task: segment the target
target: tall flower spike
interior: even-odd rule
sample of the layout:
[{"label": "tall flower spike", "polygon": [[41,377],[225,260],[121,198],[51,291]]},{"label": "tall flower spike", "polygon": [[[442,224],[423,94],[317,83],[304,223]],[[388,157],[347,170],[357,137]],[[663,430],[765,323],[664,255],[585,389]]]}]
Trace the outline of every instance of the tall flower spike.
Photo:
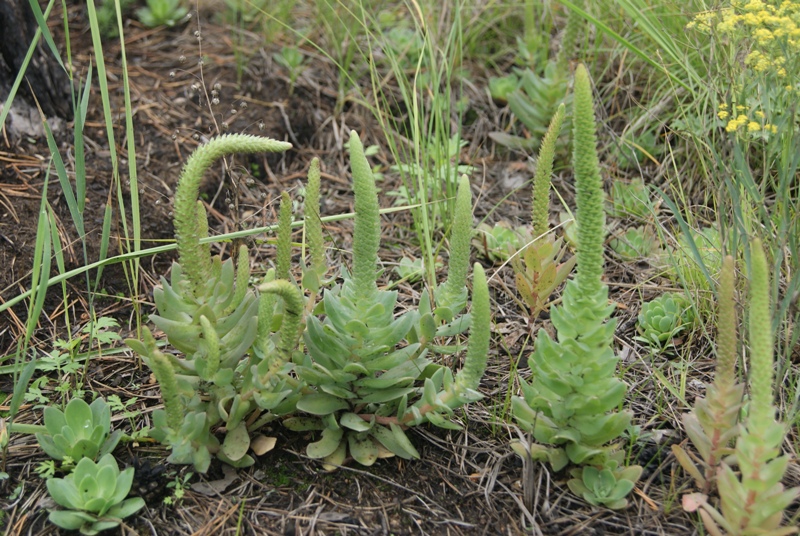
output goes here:
[{"label": "tall flower spike", "polygon": [[717,362],[715,376],[715,383],[726,388],[732,387],[735,381],[735,369],[737,358],[737,336],[736,332],[737,318],[735,307],[735,301],[734,260],[732,256],[725,256],[720,275],[718,322],[718,341]]},{"label": "tall flower spike", "polygon": [[281,202],[279,212],[277,235],[276,260],[276,279],[289,279],[290,274],[291,256],[291,235],[292,213],[292,206],[290,198],[287,192],[283,191],[281,194]]},{"label": "tall flower spike", "polygon": [[314,158],[311,162],[308,173],[308,180],[306,188],[306,195],[304,205],[304,220],[306,239],[309,251],[311,269],[315,271],[319,277],[323,277],[327,269],[325,257],[323,236],[320,215],[320,190],[321,176],[319,158]]},{"label": "tall flower spike", "polygon": [[272,294],[280,296],[284,301],[284,318],[282,322],[278,349],[284,361],[290,360],[292,352],[295,347],[300,336],[300,329],[304,307],[303,296],[299,288],[285,280],[275,280],[258,286],[259,291],[266,294]]},{"label": "tall flower spike", "polygon": [[547,232],[549,228],[549,219],[550,197],[551,177],[557,139],[558,139],[565,115],[565,105],[561,103],[552,119],[542,143],[533,180],[532,205],[532,235],[536,237]]},{"label": "tall flower spike", "polygon": [[752,242],[751,255],[751,279],[749,331],[751,355],[750,360],[750,412],[747,424],[750,433],[757,433],[775,420],[775,409],[773,405],[773,338],[771,329],[769,295],[769,276],[766,259],[760,240],[756,239]]},{"label": "tall flower spike", "polygon": [[211,278],[211,264],[208,258],[208,250],[201,247],[200,240],[207,236],[207,228],[203,230],[202,222],[199,221],[199,212],[195,204],[199,194],[199,188],[205,171],[218,159],[226,154],[241,153],[282,152],[291,148],[291,144],[272,139],[240,134],[232,134],[215,138],[196,149],[184,166],[175,195],[174,223],[180,261],[195,291],[200,288]]},{"label": "tall flower spike", "polygon": [[737,357],[737,347],[735,299],[734,260],[730,255],[723,260],[718,297],[718,325],[717,362],[714,382],[708,387],[705,399],[697,397],[693,411],[684,415],[682,419],[687,435],[700,456],[704,465],[702,472],[681,445],[673,445],[672,450],[676,458],[683,467],[696,481],[703,493],[708,494],[714,485],[720,464],[725,457],[732,453],[731,445],[739,435],[741,429],[738,420],[745,385],[736,383],[735,368]]},{"label": "tall flower spike", "polygon": [[437,296],[438,305],[451,308],[453,314],[458,314],[466,303],[466,282],[470,252],[470,240],[472,233],[472,210],[471,191],[468,176],[462,175],[459,181],[455,206],[455,215],[450,238],[450,257],[448,267],[448,276],[440,292],[441,296]]},{"label": "tall flower spike", "polygon": [[154,349],[149,360],[149,366],[153,371],[161,390],[164,403],[168,426],[173,430],[180,430],[183,423],[185,409],[181,400],[176,377],[174,369],[167,356],[157,349]]},{"label": "tall flower spike", "polygon": [[584,295],[594,295],[600,290],[603,270],[604,213],[602,191],[602,182],[596,146],[596,130],[591,83],[585,65],[581,64],[576,69],[574,87],[574,138],[573,165],[575,174],[578,234],[578,249],[576,254],[578,269],[576,280]]},{"label": "tall flower spike", "polygon": [[364,298],[365,303],[369,303],[371,297],[377,291],[376,276],[377,257],[380,240],[380,219],[378,201],[374,178],[371,169],[364,153],[363,146],[355,131],[351,131],[350,138],[350,151],[355,201],[355,220],[353,242],[353,271],[352,276],[355,287],[356,297]]},{"label": "tall flower spike", "polygon": [[456,378],[456,383],[460,389],[476,390],[485,371],[487,361],[490,338],[491,317],[488,286],[483,267],[479,263],[475,263],[473,271],[472,322],[470,328],[468,345],[464,365]]}]

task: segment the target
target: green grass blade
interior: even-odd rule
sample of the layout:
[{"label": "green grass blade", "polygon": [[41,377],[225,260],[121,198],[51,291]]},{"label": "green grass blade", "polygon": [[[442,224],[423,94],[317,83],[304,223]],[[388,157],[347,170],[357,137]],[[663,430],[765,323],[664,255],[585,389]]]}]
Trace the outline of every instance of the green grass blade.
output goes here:
[{"label": "green grass blade", "polygon": [[31,306],[29,308],[24,345],[26,349],[28,342],[32,336],[38,322],[39,316],[42,310],[47,289],[50,283],[51,251],[51,233],[46,192],[49,179],[49,172],[47,172],[42,190],[42,200],[40,207],[33,264],[30,297]]},{"label": "green grass blade", "polygon": [[82,93],[80,93],[78,101],[78,108],[75,112],[74,117],[74,127],[73,131],[74,139],[74,146],[76,194],[76,198],[78,205],[78,209],[81,214],[84,212],[86,195],[86,186],[84,136],[84,127],[87,115],[90,91],[92,80],[92,66],[90,62],[88,69],[86,81]]},{"label": "green grass blade", "polygon": [[[163,245],[126,253],[90,263],[49,279],[49,285],[53,285],[70,278],[110,265],[122,263],[141,258],[175,250],[177,246],[174,242]],[[274,232],[278,225],[269,225],[271,226],[260,227],[228,233],[212,237],[208,237],[200,240],[202,244],[216,242],[230,242],[239,238],[246,238],[256,235]],[[0,304],[0,313],[31,296],[33,290],[28,290]],[[335,222],[354,218],[354,213],[343,213],[336,215],[326,216],[319,219],[324,223]],[[408,206],[396,207],[381,209],[379,214],[390,214],[396,212],[419,208],[413,204]],[[297,220],[292,225],[297,228],[303,225],[303,220]],[[107,205],[107,216],[110,209]]]},{"label": "green grass blade", "polygon": [[709,288],[714,288],[716,284],[703,260],[692,235],[689,227],[675,203],[661,189],[657,187],[653,189],[661,196],[665,203],[672,212],[677,221],[682,232],[686,238],[694,259],[701,270],[709,285]]},{"label": "green grass blade", "polygon": [[[672,61],[675,66],[682,67],[687,77],[692,80],[693,84],[701,87],[708,83],[696,71],[683,53],[674,36],[665,31],[667,27],[664,18],[665,13],[656,10],[656,6],[646,0],[615,0],[623,9],[634,24],[645,33],[656,46],[660,53],[664,54]],[[670,13],[670,23],[676,18],[680,20],[680,13]],[[682,22],[682,26],[689,21]]]},{"label": "green grass blade", "polygon": [[98,264],[95,278],[94,289],[96,291],[100,284],[100,280],[103,272],[104,264],[107,258],[113,212],[109,195],[109,198],[105,206],[99,255]]},{"label": "green grass blade", "polygon": [[[125,111],[128,167],[130,186],[130,203],[133,238],[133,251],[138,251],[141,247],[139,191],[138,182],[134,127],[129,78],[127,67],[127,60],[121,12],[120,0],[115,0],[120,46],[120,56],[123,81],[123,90]],[[138,288],[138,262],[135,260],[133,281],[134,289]]]},{"label": "green grass blade", "polygon": [[[29,0],[29,4],[32,10],[39,29],[43,37],[53,56],[57,61],[61,67],[66,72],[66,68],[61,58],[60,54],[46,23],[46,16],[42,13],[41,8],[36,0]],[[48,8],[47,12],[48,16],[50,11]],[[38,41],[36,37],[33,42]]]},{"label": "green grass blade", "polygon": [[9,423],[13,421],[21,405],[31,378],[36,369],[37,362],[35,356],[20,369],[21,362],[13,366],[14,380],[14,390],[9,407]]},{"label": "green grass blade", "polygon": [[607,25],[589,13],[579,8],[574,4],[568,0],[560,0],[562,4],[577,13],[596,26],[596,28],[604,33],[656,70],[664,73],[676,84],[691,92],[691,88],[685,81],[656,62],[646,53],[637,47]]},{"label": "green grass blade", "polygon": [[[2,111],[0,111],[0,131],[2,129],[6,119],[11,110],[11,105],[22,82],[39,40],[41,36],[41,29],[37,27],[32,41],[21,65],[4,104]],[[54,0],[51,0],[45,12],[44,17],[48,16],[54,4]]]},{"label": "green grass blade", "polygon": [[67,171],[52,132],[47,122],[43,121],[48,146],[50,150],[52,161],[56,171],[71,217],[79,235],[81,241],[85,241],[85,233],[84,229],[83,216],[78,205],[75,194],[72,189],[68,176]]}]

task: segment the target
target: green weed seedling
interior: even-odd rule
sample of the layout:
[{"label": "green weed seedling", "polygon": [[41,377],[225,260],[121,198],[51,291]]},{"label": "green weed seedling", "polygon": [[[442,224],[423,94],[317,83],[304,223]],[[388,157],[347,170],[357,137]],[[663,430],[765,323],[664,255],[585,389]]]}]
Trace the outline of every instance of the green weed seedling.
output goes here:
[{"label": "green weed seedling", "polygon": [[488,81],[488,87],[490,95],[493,101],[501,105],[506,105],[511,94],[520,87],[520,81],[519,76],[514,73],[513,73],[500,77],[490,77]]},{"label": "green weed seedling", "polygon": [[[717,369],[718,376],[707,400],[696,408],[695,418],[691,420],[691,439],[707,463],[704,475],[686,463],[686,456],[678,456],[679,461],[707,489],[712,470],[720,456],[728,453],[727,444],[736,439],[731,459],[723,459],[715,474],[720,503],[718,507],[713,506],[703,492],[683,496],[683,507],[689,511],[698,511],[705,527],[712,536],[742,536],[755,534],[777,536],[797,533],[797,527],[782,527],[785,509],[800,496],[800,487],[785,489],[781,482],[790,464],[790,455],[779,455],[786,435],[786,425],[776,420],[776,408],[774,404],[773,336],[769,300],[770,286],[768,265],[760,240],[756,239],[751,242],[751,259],[749,317],[750,356],[749,371],[750,402],[747,416],[740,429],[734,426],[738,405],[735,398],[742,390],[734,383],[732,370],[735,364],[735,341],[732,355],[727,355],[731,349],[730,332],[721,342],[726,346]],[[732,278],[732,260],[727,262],[727,278]],[[718,434],[722,440],[708,443],[708,439],[716,439]],[[731,407],[723,406],[725,402],[735,403]],[[735,462],[738,473],[730,466]],[[726,282],[726,286],[733,287],[732,282]]]},{"label": "green weed seedling", "polygon": [[666,293],[653,300],[644,303],[637,318],[637,328],[641,334],[634,338],[654,348],[660,349],[668,345],[680,334],[692,328],[695,322],[695,315],[690,302],[683,294],[675,293]]},{"label": "green weed seedling", "polygon": [[136,11],[137,16],[142,23],[146,26],[152,28],[159,26],[165,26],[172,27],[179,23],[188,13],[188,8],[183,6],[181,0],[147,0],[147,6]]},{"label": "green weed seedling", "polygon": [[[395,316],[397,291],[380,290],[376,282],[380,229],[378,199],[373,176],[356,133],[351,133],[350,148],[355,197],[355,223],[352,272],[343,271],[343,284],[328,288],[319,209],[319,164],[312,161],[306,199],[306,221],[310,263],[303,271],[302,289],[290,281],[291,239],[291,203],[286,193],[282,196],[275,267],[257,288],[259,295],[248,289],[249,261],[246,248],[240,249],[237,266],[210,255],[209,247],[200,241],[209,234],[204,206],[195,203],[202,174],[215,159],[227,153],[287,150],[290,144],[244,135],[218,137],[196,151],[186,164],[175,198],[175,224],[180,262],[173,265],[172,278],[153,293],[158,313],[149,317],[183,356],[175,356],[158,350],[151,332],[145,328],[143,341],[127,340],[153,370],[162,390],[165,409],[154,412],[152,437],[172,447],[171,463],[192,463],[199,472],[206,472],[213,456],[236,467],[254,464],[249,449],[261,454],[251,439],[263,425],[278,418],[293,431],[321,430],[321,438],[307,447],[309,457],[323,459],[329,468],[344,463],[347,451],[358,462],[369,466],[380,456],[419,457],[403,430],[423,422],[453,428],[452,410],[481,396],[475,391],[485,366],[489,340],[488,287],[481,267],[475,268],[473,311],[466,314],[471,222],[471,201],[468,178],[460,178],[447,279],[432,293],[422,293],[420,308]],[[451,352],[461,348],[437,345],[437,337],[451,337],[467,330],[472,323],[464,368],[456,375],[427,356]],[[325,315],[318,319],[312,311]]]},{"label": "green weed seedling", "polygon": [[296,47],[291,47],[283,46],[279,52],[273,53],[273,57],[274,61],[288,70],[290,83],[289,88],[289,95],[293,94],[297,79],[303,70],[304,56],[302,52]]},{"label": "green weed seedling", "polygon": [[145,501],[139,497],[126,499],[133,481],[134,470],[131,466],[121,472],[112,454],[104,454],[97,463],[88,458],[83,458],[77,465],[74,472],[64,478],[52,478],[47,481],[47,489],[53,500],[66,510],[51,510],[48,519],[57,526],[69,530],[79,530],[81,534],[90,536],[118,526],[124,518],[128,517],[144,507]]},{"label": "green weed seedling", "polygon": [[595,123],[589,75],[583,65],[579,65],[575,73],[573,158],[575,171],[578,227],[577,270],[576,278],[567,282],[561,305],[551,308],[551,319],[559,337],[553,341],[545,330],[539,330],[533,354],[529,357],[530,383],[520,378],[522,396],[512,397],[512,412],[520,427],[531,433],[537,443],[531,444],[516,443],[511,446],[527,462],[548,460],[555,471],[571,463],[581,466],[571,471],[570,489],[590,502],[620,509],[627,504],[626,496],[641,473],[641,466],[624,467],[624,451],[611,442],[621,437],[631,423],[631,411],[618,411],[624,400],[627,387],[616,375],[617,356],[612,348],[616,321],[610,318],[614,306],[608,301],[608,286],[602,283],[604,218],[602,183],[596,147]]},{"label": "green weed seedling", "polygon": [[44,411],[44,431],[36,433],[36,438],[44,452],[53,459],[60,461],[70,460],[74,463],[79,463],[82,458],[96,459],[112,452],[122,436],[122,431],[111,432],[111,414],[110,409],[102,398],[98,398],[90,405],[80,398],[73,398],[67,405],[64,411],[52,406],[46,407]]}]

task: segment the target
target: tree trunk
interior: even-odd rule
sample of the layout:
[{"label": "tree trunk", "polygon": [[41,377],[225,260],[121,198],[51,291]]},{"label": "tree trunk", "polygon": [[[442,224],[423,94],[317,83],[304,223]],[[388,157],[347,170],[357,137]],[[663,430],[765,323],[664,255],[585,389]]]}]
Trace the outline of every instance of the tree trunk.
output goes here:
[{"label": "tree trunk", "polygon": [[[41,42],[35,51],[17,95],[22,96],[34,106],[37,101],[45,115],[58,117],[69,120],[72,116],[72,108],[68,76],[52,55],[51,51]],[[0,0],[0,98],[4,101],[23,63],[26,54],[37,28],[36,20],[28,0]]]}]

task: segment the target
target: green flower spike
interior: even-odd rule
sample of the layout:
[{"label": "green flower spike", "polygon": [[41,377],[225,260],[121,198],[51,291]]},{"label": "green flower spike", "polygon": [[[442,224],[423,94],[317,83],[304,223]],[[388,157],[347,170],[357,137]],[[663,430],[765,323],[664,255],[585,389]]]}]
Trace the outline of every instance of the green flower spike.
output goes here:
[{"label": "green flower spike", "polygon": [[292,204],[288,192],[284,191],[281,194],[281,200],[278,218],[278,228],[277,232],[278,238],[276,252],[276,279],[283,279],[288,280],[290,277],[291,255]]},{"label": "green flower spike", "polygon": [[355,293],[358,298],[369,302],[377,291],[377,256],[380,243],[380,216],[374,177],[365,155],[362,143],[355,131],[351,131],[350,138],[350,146],[351,167],[353,179],[353,188],[355,196],[355,225],[353,239],[353,272],[352,276],[355,287]]},{"label": "green flower spike", "polygon": [[605,217],[599,161],[596,148],[596,129],[591,84],[586,68],[581,63],[575,71],[574,104],[574,141],[573,164],[575,174],[578,234],[577,264],[579,268],[576,277],[578,287],[583,295],[596,295],[603,286],[601,280],[603,272],[603,248],[605,229]]},{"label": "green flower spike", "polygon": [[239,153],[283,152],[291,148],[291,144],[272,139],[240,134],[230,134],[211,139],[208,143],[197,148],[186,163],[179,180],[174,202],[174,222],[180,262],[194,289],[201,289],[212,276],[212,268],[209,247],[200,245],[200,240],[207,237],[207,223],[205,209],[197,200],[201,181],[205,172],[216,160],[225,155]]},{"label": "green flower spike", "polygon": [[590,484],[596,500],[619,508],[622,504],[621,492],[633,488],[630,484],[610,485],[609,473],[616,481],[635,481],[642,469],[635,466],[620,470],[621,452],[608,444],[620,436],[630,423],[631,412],[615,412],[624,401],[626,385],[615,376],[618,359],[612,347],[616,322],[609,318],[614,306],[608,304],[608,287],[602,283],[604,218],[602,185],[596,148],[594,116],[590,81],[585,67],[579,64],[575,76],[574,113],[574,164],[576,179],[578,228],[577,277],[566,285],[562,306],[551,308],[551,318],[558,335],[554,342],[543,329],[538,332],[534,353],[530,356],[531,384],[520,379],[522,397],[512,398],[512,411],[521,428],[531,432],[536,441],[547,446],[524,447],[514,449],[538,460],[548,460],[556,471],[570,462],[594,467],[598,474],[576,472],[576,480],[570,487],[574,490]]},{"label": "green flower spike", "polygon": [[308,180],[306,188],[306,195],[304,205],[304,224],[310,259],[310,268],[316,273],[318,278],[322,278],[327,270],[321,221],[320,216],[320,182],[321,176],[319,158],[314,158],[311,162],[308,173]]},{"label": "green flower spike", "polygon": [[561,103],[552,119],[541,146],[533,180],[532,203],[532,234],[534,238],[549,231],[549,219],[551,176],[553,169],[556,145],[564,120],[566,107]]},{"label": "green flower spike", "polygon": [[480,380],[484,374],[487,361],[490,338],[491,316],[488,286],[485,273],[482,266],[475,262],[473,270],[472,323],[470,328],[468,345],[464,365],[461,371],[457,374],[455,382],[457,386],[456,391],[463,393],[470,391],[477,391]]},{"label": "green flower spike", "polygon": [[680,445],[673,445],[672,450],[676,458],[682,466],[695,480],[702,493],[708,494],[715,485],[718,469],[723,459],[733,453],[731,445],[739,435],[740,429],[738,422],[743,397],[744,385],[736,382],[735,369],[737,358],[737,318],[735,307],[734,259],[730,255],[724,258],[720,279],[718,302],[717,360],[714,383],[707,388],[706,398],[697,398],[693,411],[682,416],[687,435],[700,455],[701,469],[696,465],[692,458]]},{"label": "green flower spike", "polygon": [[454,221],[450,237],[450,254],[447,279],[441,286],[436,295],[437,301],[437,306],[449,308],[450,317],[460,313],[466,305],[467,298],[466,279],[469,265],[470,247],[470,237],[472,233],[472,210],[471,191],[468,176],[462,175],[459,181],[456,198]]},{"label": "green flower spike", "polygon": [[562,102],[553,118],[542,143],[533,182],[532,205],[532,230],[529,237],[525,237],[528,244],[519,255],[511,257],[511,264],[514,271],[517,290],[525,305],[529,307],[532,319],[546,308],[551,294],[558,286],[562,284],[572,270],[577,259],[573,256],[562,264],[561,260],[566,251],[561,239],[556,239],[549,231],[549,218],[551,177],[557,140],[564,120],[566,107]]}]

